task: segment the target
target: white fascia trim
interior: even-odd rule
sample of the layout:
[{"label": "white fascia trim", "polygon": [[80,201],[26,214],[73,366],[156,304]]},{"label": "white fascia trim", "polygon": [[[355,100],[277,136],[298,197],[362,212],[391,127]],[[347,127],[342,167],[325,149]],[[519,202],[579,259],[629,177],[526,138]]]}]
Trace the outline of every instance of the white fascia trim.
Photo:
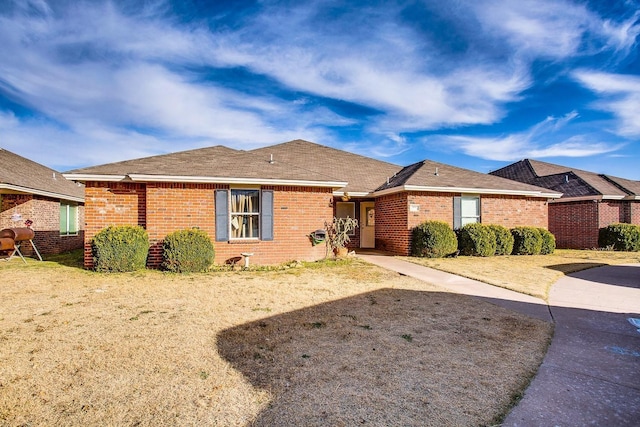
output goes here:
[{"label": "white fascia trim", "polygon": [[51,192],[24,187],[7,184],[0,184],[0,188],[18,192],[38,195],[46,197],[65,200],[79,202],[84,203],[84,198]]},{"label": "white fascia trim", "polygon": [[248,178],[212,177],[186,176],[172,176],[156,175],[134,174],[129,174],[128,177],[135,182],[169,182],[192,183],[207,183],[230,184],[271,185],[300,186],[342,188],[348,184],[347,182],[327,181],[288,180],[282,179]]},{"label": "white fascia trim", "polygon": [[524,191],[514,190],[492,189],[457,187],[436,187],[422,186],[406,185],[404,186],[378,191],[374,193],[375,196],[379,196],[387,194],[391,194],[404,191],[435,192],[460,193],[477,194],[513,195],[543,198],[559,198],[563,195],[560,193],[548,193],[536,191]]},{"label": "white fascia trim", "polygon": [[89,181],[112,182],[117,182],[125,180],[126,175],[108,175],[86,174],[63,173],[62,175],[67,179],[70,180],[84,182]]}]

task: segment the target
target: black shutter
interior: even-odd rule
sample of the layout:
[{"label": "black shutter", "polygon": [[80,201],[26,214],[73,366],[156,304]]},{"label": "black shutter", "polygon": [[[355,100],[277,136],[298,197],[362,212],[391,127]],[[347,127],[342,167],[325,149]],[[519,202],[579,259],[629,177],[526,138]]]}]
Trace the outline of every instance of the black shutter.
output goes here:
[{"label": "black shutter", "polygon": [[228,202],[229,194],[228,190],[215,190],[215,212],[216,222],[215,226],[216,230],[216,241],[229,241],[229,200]]},{"label": "black shutter", "polygon": [[268,241],[272,241],[274,239],[273,226],[273,190],[263,190],[261,194],[261,230],[262,240]]}]

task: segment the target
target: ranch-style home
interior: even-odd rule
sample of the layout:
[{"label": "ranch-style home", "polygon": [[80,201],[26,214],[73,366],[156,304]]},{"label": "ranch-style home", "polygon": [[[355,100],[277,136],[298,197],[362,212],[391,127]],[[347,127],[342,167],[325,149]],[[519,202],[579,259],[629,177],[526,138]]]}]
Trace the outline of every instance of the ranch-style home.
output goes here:
[{"label": "ranch-style home", "polygon": [[614,223],[628,223],[640,225],[640,182],[603,174],[598,174],[564,166],[529,159],[525,159],[490,173],[494,175],[545,188],[549,190],[563,193],[561,198],[552,200],[549,204],[549,230],[555,235],[557,246],[563,248],[587,249],[597,247],[599,229]]},{"label": "ranch-style home", "polygon": [[[28,223],[35,233],[34,243],[41,254],[55,254],[83,247],[84,241],[84,186],[65,179],[61,173],[6,150],[0,148],[0,229],[25,227]],[[27,243],[21,250],[25,254],[31,253],[32,249]]]},{"label": "ranch-style home", "polygon": [[309,234],[322,229],[334,216],[358,218],[360,226],[351,239],[351,248],[376,248],[403,255],[409,254],[411,229],[423,221],[434,219],[446,221],[453,227],[478,221],[511,227],[525,225],[547,228],[547,201],[562,195],[539,187],[430,161],[423,161],[404,167],[305,141],[297,140],[249,151],[244,151],[218,146],[144,158],[79,169],[64,174],[68,179],[86,183],[85,267],[92,267],[91,238],[107,225],[141,225],[147,230],[151,243],[148,265],[154,267],[160,264],[163,237],[176,230],[197,227],[206,231],[215,243],[215,263],[221,263],[245,253],[252,253],[251,263],[272,264],[293,260],[316,260],[326,256],[326,245],[314,245]]}]

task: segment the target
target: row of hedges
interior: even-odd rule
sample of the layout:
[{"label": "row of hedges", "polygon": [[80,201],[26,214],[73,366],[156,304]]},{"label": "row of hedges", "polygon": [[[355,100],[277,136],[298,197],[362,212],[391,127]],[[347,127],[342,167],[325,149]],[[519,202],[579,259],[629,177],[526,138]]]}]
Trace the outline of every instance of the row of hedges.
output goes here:
[{"label": "row of hedges", "polygon": [[[102,272],[123,272],[140,270],[145,268],[150,245],[146,230],[139,226],[109,226],[95,235],[92,244],[94,270]],[[214,259],[214,248],[210,238],[204,231],[194,228],[187,230],[180,230],[172,233],[165,237],[163,245],[163,255],[162,268],[168,271],[181,273],[206,271],[212,264]]]},{"label": "row of hedges", "polygon": [[427,221],[413,228],[411,248],[412,256],[437,258],[451,255],[457,251],[462,255],[487,257],[497,255],[532,255],[553,253],[556,245],[554,236],[547,229],[532,227],[516,227],[510,230],[500,225],[487,225],[479,223],[468,224],[454,232],[447,223],[439,221]]},{"label": "row of hedges", "polygon": [[611,248],[617,251],[640,251],[640,226],[626,223],[619,223],[615,224],[612,224],[599,230],[598,245],[602,248]]}]

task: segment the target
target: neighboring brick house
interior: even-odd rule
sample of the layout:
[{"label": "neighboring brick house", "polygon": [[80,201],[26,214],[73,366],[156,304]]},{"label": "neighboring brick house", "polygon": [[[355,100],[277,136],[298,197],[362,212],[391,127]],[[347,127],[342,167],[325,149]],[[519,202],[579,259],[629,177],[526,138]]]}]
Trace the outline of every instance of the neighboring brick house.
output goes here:
[{"label": "neighboring brick house", "polygon": [[473,221],[501,224],[509,227],[519,225],[547,226],[547,199],[561,195],[540,188],[450,166],[425,161],[406,168],[305,141],[298,140],[250,151],[241,151],[218,146],[115,163],[70,171],[65,177],[86,183],[85,266],[91,267],[91,238],[107,225],[141,225],[147,229],[151,243],[148,265],[154,267],[160,265],[162,240],[172,231],[196,226],[206,231],[215,242],[217,264],[244,253],[253,253],[251,260],[258,264],[274,264],[294,259],[311,260],[323,258],[326,254],[325,245],[313,246],[309,235],[335,216],[350,216],[359,219],[360,225],[349,246],[353,248],[378,248],[404,255],[408,254],[411,228],[427,219],[443,220],[454,226]]},{"label": "neighboring brick house", "polygon": [[[54,254],[83,247],[84,238],[84,186],[65,179],[62,174],[4,149],[0,149],[0,229],[9,228],[24,227],[27,220],[33,221],[31,227],[35,232],[34,242],[40,254]],[[27,244],[20,249],[24,254],[31,254],[31,247]]]},{"label": "neighboring brick house", "polygon": [[558,248],[570,248],[585,249],[597,247],[599,229],[614,223],[625,223],[640,224],[640,182],[603,174],[599,174],[559,165],[529,159],[525,159],[495,171],[490,174],[542,187],[563,193],[562,197],[549,203],[549,230],[555,235]]}]

